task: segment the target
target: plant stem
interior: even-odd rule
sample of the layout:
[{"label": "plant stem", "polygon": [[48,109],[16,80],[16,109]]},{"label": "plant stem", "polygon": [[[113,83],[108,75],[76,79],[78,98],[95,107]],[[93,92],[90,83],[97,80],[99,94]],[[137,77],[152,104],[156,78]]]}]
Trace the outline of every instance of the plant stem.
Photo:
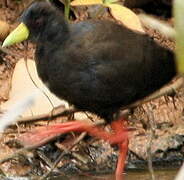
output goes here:
[{"label": "plant stem", "polygon": [[65,0],[65,8],[64,12],[65,18],[68,22],[69,19],[70,7],[70,0]]}]

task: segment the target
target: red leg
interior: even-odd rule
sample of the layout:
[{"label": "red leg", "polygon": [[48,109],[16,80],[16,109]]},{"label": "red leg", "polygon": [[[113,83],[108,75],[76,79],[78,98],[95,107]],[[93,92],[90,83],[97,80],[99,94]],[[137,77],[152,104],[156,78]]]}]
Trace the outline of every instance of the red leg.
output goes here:
[{"label": "red leg", "polygon": [[112,134],[105,131],[101,128],[90,124],[79,121],[73,121],[69,122],[63,123],[41,127],[35,129],[29,132],[22,135],[19,139],[22,143],[23,145],[28,146],[37,146],[37,144],[41,145],[45,143],[49,140],[59,135],[67,133],[72,131],[77,132],[82,132],[86,131],[87,132],[92,136],[103,139],[107,141],[112,144],[118,144],[118,143],[123,141],[123,139],[127,139],[127,130],[122,130],[121,128],[121,132],[118,133],[120,134]]},{"label": "red leg", "polygon": [[111,126],[113,127],[112,128],[117,135],[117,136],[121,136],[122,132],[124,132],[124,137],[123,137],[121,142],[118,144],[119,148],[119,154],[116,170],[116,180],[120,179],[122,180],[122,174],[124,170],[125,164],[126,159],[128,150],[128,134],[126,130],[127,123],[124,119],[121,119],[114,121]]},{"label": "red leg", "polygon": [[87,132],[92,136],[97,137],[103,139],[107,141],[111,144],[118,144],[120,150],[118,160],[116,172],[116,176],[119,177],[122,175],[124,168],[128,146],[128,131],[126,127],[126,122],[124,119],[120,119],[115,121],[111,124],[113,131],[115,132],[111,133],[107,132],[102,129],[102,128],[89,124],[79,121],[73,121],[60,124],[57,124],[44,127],[38,128],[28,133],[25,133],[21,138],[20,136],[20,141],[26,146],[34,146],[41,145],[45,143],[52,138],[53,138],[61,134],[62,134],[73,131],[78,132],[82,132],[86,131]]},{"label": "red leg", "polygon": [[128,138],[127,140],[120,144],[119,145],[119,154],[116,170],[116,177],[122,177],[122,174],[124,170],[125,164],[126,159],[128,150]]},{"label": "red leg", "polygon": [[77,121],[72,121],[70,122],[62,123],[58,124],[41,127],[36,128],[27,133],[24,134],[19,137],[19,141],[26,147],[31,146],[40,146],[46,143],[50,140],[58,136],[59,135],[67,133],[73,131],[81,132],[86,131],[89,127],[92,128],[93,126],[83,122]]}]

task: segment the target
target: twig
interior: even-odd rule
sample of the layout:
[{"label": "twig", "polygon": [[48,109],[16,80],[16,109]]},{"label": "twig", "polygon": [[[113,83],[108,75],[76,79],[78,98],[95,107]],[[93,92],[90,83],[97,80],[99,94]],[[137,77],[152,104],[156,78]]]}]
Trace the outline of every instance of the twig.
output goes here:
[{"label": "twig", "polygon": [[54,106],[51,100],[47,94],[41,89],[40,89],[34,80],[32,76],[30,70],[29,72],[28,63],[28,41],[25,41],[25,45],[24,58],[26,69],[29,77],[31,81],[37,89],[39,89],[48,100],[53,108],[54,108]]},{"label": "twig", "polygon": [[91,116],[86,112],[84,112],[88,119],[90,119],[93,123],[94,121],[94,120],[92,116]]},{"label": "twig", "polygon": [[54,166],[53,165],[53,164],[49,158],[42,152],[41,151],[37,151],[37,153],[40,159],[41,159],[50,167]]},{"label": "twig", "polygon": [[155,180],[155,178],[152,162],[152,150],[151,152],[152,142],[153,141],[155,134],[155,127],[154,116],[152,110],[151,104],[149,104],[147,105],[148,109],[148,113],[147,111],[148,116],[148,120],[150,127],[149,126],[150,131],[149,136],[147,148],[148,162],[148,167],[151,177],[152,180]]},{"label": "twig", "polygon": [[87,134],[88,133],[84,132],[80,134],[80,135],[72,145],[72,147],[70,147],[70,149],[67,148],[61,144],[60,144],[56,142],[56,146],[60,149],[64,150],[65,152],[69,154],[69,153],[73,155],[73,157],[74,157],[85,164],[87,164],[87,160],[80,155],[74,152],[70,152],[71,149],[72,151],[72,148],[80,142]]},{"label": "twig", "polygon": [[[2,159],[0,159],[0,164],[17,156],[21,154],[23,154],[28,151],[36,148],[39,147],[39,144],[35,144],[33,145],[27,146],[18,150],[17,151],[10,154],[6,156]],[[81,133],[81,137],[80,135],[79,137],[73,144],[70,148],[73,148],[74,146],[75,145],[79,142],[85,137],[86,133],[85,132]],[[105,124],[105,121],[101,120],[99,121],[98,121],[94,123],[91,124],[93,125],[100,125]],[[51,140],[50,138],[49,140]]]},{"label": "twig", "polygon": [[17,120],[18,123],[23,123],[37,121],[41,120],[45,120],[52,119],[58,117],[71,115],[69,114],[74,113],[80,111],[76,109],[72,107],[73,108],[65,109],[63,111],[63,107],[59,108],[58,106],[57,111],[57,112],[53,110],[52,109],[51,113],[47,113],[39,115],[33,116],[31,116],[23,118]]},{"label": "twig", "polygon": [[[17,151],[10,154],[6,156],[2,159],[0,159],[0,164],[13,158],[21,154],[23,154],[28,151],[36,148],[40,146],[38,144],[34,144],[34,145],[27,146],[18,150]],[[102,120],[100,121],[98,121],[92,124],[96,125],[100,125],[106,123]],[[74,145],[78,143],[80,141],[80,137],[79,139],[78,137],[79,140],[75,141],[74,144]],[[84,135],[82,132],[83,136],[84,136]],[[50,138],[49,140],[51,140]],[[72,147],[73,149],[73,146]]]},{"label": "twig", "polygon": [[[164,87],[158,91],[147,97],[142,100],[140,100],[134,103],[127,106],[122,107],[122,111],[123,110],[131,108],[134,108],[145,103],[160,97],[167,94],[172,94],[170,93],[176,92],[176,90],[180,88],[183,84],[183,77],[180,77],[173,83],[169,85]],[[17,122],[22,123],[37,121],[42,120],[46,120],[55,118],[60,116],[67,116],[71,114],[72,113],[78,112],[80,111],[76,109],[72,107],[72,108],[67,109],[63,110],[63,108],[58,107],[54,108],[57,109],[57,112],[53,110],[52,109],[51,113],[47,113],[39,115],[34,116],[30,116],[23,118],[18,119]]]},{"label": "twig", "polygon": [[124,110],[122,109],[134,108],[138,106],[148,102],[152,100],[156,99],[164,95],[175,93],[179,88],[181,88],[184,82],[183,77],[179,77],[178,79],[171,84],[170,84],[166,86],[165,86],[159,90],[147,97],[141,100],[139,100],[134,103],[127,106],[125,106],[121,109]]},{"label": "twig", "polygon": [[68,148],[63,148],[64,151],[63,152],[59,157],[54,163],[49,172],[48,172],[38,179],[41,180],[42,180],[46,178],[47,176],[48,178],[48,176],[56,167],[61,160],[64,155],[69,153],[70,150],[77,144],[86,136],[86,132],[85,132],[81,133],[81,134],[73,144]]}]

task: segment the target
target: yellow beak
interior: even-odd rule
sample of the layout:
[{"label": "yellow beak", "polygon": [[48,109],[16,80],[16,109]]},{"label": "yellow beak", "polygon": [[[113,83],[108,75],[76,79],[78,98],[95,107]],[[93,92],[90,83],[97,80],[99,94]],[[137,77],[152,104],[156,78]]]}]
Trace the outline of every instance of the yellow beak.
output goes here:
[{"label": "yellow beak", "polygon": [[21,42],[27,39],[29,35],[29,31],[27,27],[24,23],[21,23],[17,28],[10,33],[4,41],[2,47],[6,47],[14,44],[17,43]]}]

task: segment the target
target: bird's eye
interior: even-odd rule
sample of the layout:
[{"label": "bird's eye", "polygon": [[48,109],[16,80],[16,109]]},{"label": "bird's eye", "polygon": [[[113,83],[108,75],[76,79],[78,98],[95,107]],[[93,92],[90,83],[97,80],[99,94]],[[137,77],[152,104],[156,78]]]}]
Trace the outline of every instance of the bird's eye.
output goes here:
[{"label": "bird's eye", "polygon": [[41,17],[37,18],[36,17],[35,23],[38,27],[40,25],[43,24],[43,18]]}]

